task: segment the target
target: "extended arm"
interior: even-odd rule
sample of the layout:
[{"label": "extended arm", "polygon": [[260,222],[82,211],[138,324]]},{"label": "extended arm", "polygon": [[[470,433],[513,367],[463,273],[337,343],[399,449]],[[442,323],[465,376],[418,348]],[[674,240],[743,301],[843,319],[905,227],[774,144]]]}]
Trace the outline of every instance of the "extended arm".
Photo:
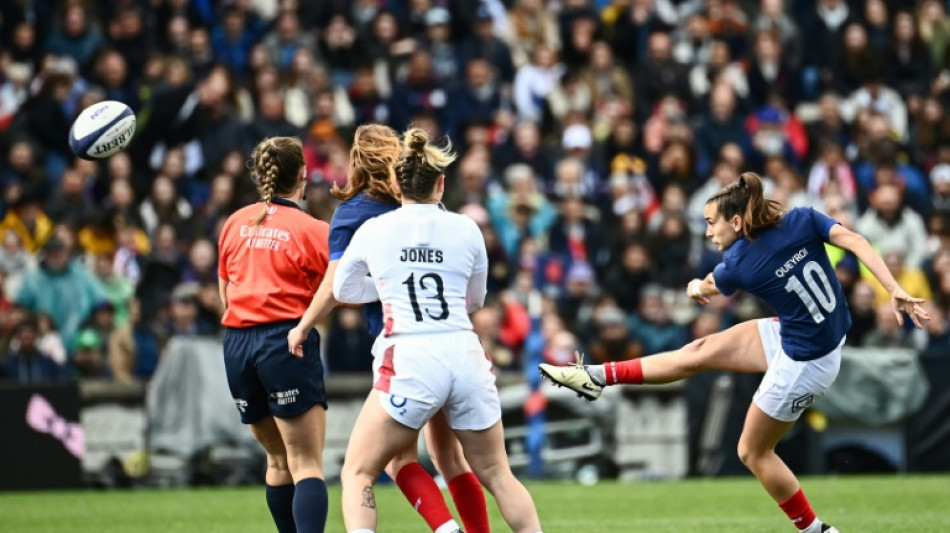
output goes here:
[{"label": "extended arm", "polygon": [[925,299],[910,297],[899,285],[885,264],[883,260],[863,236],[836,224],[829,230],[829,242],[833,245],[850,251],[856,255],[861,262],[865,264],[890,295],[894,312],[899,324],[903,325],[903,313],[907,313],[918,328],[922,328],[921,320],[926,321],[930,319],[929,315],[920,304],[924,303]]}]

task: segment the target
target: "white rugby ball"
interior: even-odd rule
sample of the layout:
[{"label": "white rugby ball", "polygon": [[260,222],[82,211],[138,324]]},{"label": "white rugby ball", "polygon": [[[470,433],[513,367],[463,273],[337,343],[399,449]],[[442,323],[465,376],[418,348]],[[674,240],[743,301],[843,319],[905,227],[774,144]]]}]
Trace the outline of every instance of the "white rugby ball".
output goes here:
[{"label": "white rugby ball", "polygon": [[107,100],[92,105],[83,110],[75,120],[69,132],[69,144],[73,153],[81,158],[89,160],[105,159],[115,154],[127,146],[131,141],[136,129],[136,118],[130,107],[119,101]]}]

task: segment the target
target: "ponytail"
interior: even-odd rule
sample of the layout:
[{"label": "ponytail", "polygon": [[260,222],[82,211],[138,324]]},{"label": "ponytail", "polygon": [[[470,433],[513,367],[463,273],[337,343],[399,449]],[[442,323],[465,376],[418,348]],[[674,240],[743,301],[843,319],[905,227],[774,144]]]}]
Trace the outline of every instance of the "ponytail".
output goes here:
[{"label": "ponytail", "polygon": [[403,150],[395,166],[395,174],[400,187],[402,196],[415,201],[423,201],[430,197],[438,177],[444,174],[446,168],[456,159],[456,155],[452,152],[451,142],[447,142],[445,147],[439,147],[431,143],[427,132],[419,127],[409,129],[404,135]]},{"label": "ponytail", "polygon": [[747,172],[740,175],[738,179],[710,197],[706,204],[715,203],[718,211],[723,218],[728,220],[738,215],[743,219],[742,234],[751,240],[761,231],[777,226],[785,212],[780,202],[765,198],[762,178],[758,174]]}]

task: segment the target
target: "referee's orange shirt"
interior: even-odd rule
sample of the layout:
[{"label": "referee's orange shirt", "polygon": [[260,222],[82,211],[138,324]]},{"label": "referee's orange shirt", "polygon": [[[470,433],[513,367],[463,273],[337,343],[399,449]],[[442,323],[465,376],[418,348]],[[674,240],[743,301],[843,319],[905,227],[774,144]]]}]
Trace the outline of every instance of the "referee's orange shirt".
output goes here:
[{"label": "referee's orange shirt", "polygon": [[329,256],[328,240],[329,224],[314,218],[286,199],[274,199],[269,207],[268,214],[260,226],[256,228],[254,220],[264,205],[261,203],[249,205],[232,214],[223,227],[219,241],[219,278],[228,282],[226,293],[228,305],[221,323],[227,327],[242,328],[282,321],[299,319],[305,312],[325,275]]}]

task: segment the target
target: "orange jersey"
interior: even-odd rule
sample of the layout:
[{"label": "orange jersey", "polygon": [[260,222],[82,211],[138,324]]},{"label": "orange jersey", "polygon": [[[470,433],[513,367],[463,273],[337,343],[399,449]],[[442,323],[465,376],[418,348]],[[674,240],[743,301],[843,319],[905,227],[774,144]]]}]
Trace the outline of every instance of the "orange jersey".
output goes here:
[{"label": "orange jersey", "polygon": [[261,203],[249,205],[232,214],[223,227],[219,241],[219,278],[228,282],[226,294],[228,306],[221,323],[226,326],[240,328],[300,318],[304,314],[325,274],[328,262],[328,244],[329,224],[312,217],[287,200],[274,199],[269,208],[269,213],[258,228],[253,221],[263,207]]}]

